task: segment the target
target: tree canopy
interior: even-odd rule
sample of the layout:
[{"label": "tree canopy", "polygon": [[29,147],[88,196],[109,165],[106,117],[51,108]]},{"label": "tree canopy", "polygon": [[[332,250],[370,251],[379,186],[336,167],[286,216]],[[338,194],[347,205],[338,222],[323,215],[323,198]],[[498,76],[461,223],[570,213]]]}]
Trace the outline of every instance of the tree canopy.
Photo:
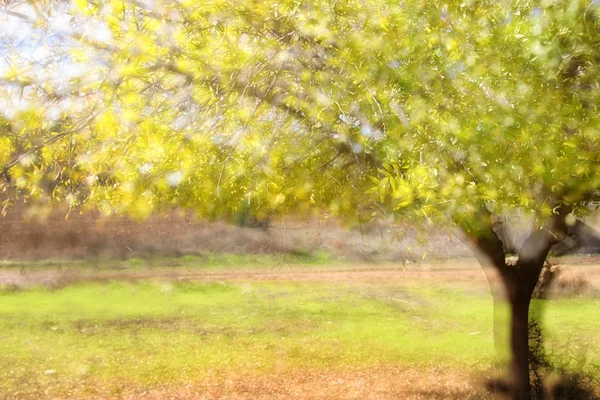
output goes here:
[{"label": "tree canopy", "polygon": [[[258,2],[249,1],[147,2],[132,1],[8,4],[2,13],[16,33],[4,35],[2,50],[4,59],[2,87],[5,105],[2,161],[11,183],[31,195],[110,203],[120,209],[146,213],[153,207],[171,203],[196,209],[202,214],[218,216],[249,202],[260,213],[310,206],[324,207],[340,215],[377,207],[387,212],[409,210],[424,218],[469,219],[482,203],[494,212],[517,206],[547,218],[561,201],[577,207],[590,201],[598,185],[598,8],[596,2],[454,2],[427,5],[419,1],[307,1]],[[63,183],[39,187],[41,177]]]}]

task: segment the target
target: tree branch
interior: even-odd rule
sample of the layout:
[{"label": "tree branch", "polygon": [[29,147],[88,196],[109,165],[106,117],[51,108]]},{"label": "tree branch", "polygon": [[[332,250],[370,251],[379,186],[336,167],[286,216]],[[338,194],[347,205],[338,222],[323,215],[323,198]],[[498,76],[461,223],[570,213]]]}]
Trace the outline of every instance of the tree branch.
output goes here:
[{"label": "tree branch", "polygon": [[477,226],[468,225],[454,216],[454,221],[462,231],[465,237],[463,241],[474,253],[480,264],[484,267],[494,267],[502,272],[506,269],[505,256],[502,241],[493,229],[492,215],[484,204],[480,204],[479,208],[476,215],[477,219]]},{"label": "tree branch", "polygon": [[530,234],[520,250],[518,255],[517,268],[519,279],[524,280],[527,285],[527,289],[533,291],[537,282],[545,261],[553,245],[557,244],[565,238],[568,229],[565,218],[573,209],[569,206],[562,204],[556,208],[556,213],[551,216],[543,227]]},{"label": "tree branch", "polygon": [[550,218],[546,226],[535,231],[528,237],[518,254],[519,260],[527,263],[544,261],[552,246],[563,240],[567,233],[567,226],[565,222],[566,215],[571,211],[569,207],[565,206],[560,206],[558,212]]}]

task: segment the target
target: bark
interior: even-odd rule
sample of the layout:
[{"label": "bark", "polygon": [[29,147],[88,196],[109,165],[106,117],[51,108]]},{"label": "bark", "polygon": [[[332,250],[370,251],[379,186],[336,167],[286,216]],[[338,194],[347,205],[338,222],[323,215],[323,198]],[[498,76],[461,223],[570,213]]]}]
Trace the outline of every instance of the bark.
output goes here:
[{"label": "bark", "polygon": [[515,400],[527,400],[531,398],[531,384],[529,378],[529,297],[524,295],[510,300],[511,309],[510,346],[512,357],[510,364],[510,378],[512,393],[511,397]]},{"label": "bark", "polygon": [[[519,259],[511,274],[507,276],[503,281],[506,286],[509,299],[511,320],[510,327],[510,347],[511,359],[509,372],[511,388],[511,399],[516,400],[531,400],[530,349],[529,343],[530,309],[532,296],[544,264],[545,256],[543,260],[541,257]],[[537,241],[536,246],[540,247]]]},{"label": "bark", "polygon": [[512,356],[510,364],[510,369],[511,397],[515,400],[529,400],[531,397],[531,389],[529,369],[529,310],[530,296],[526,296],[524,292],[522,295],[510,300],[511,312],[511,332],[510,347]]}]

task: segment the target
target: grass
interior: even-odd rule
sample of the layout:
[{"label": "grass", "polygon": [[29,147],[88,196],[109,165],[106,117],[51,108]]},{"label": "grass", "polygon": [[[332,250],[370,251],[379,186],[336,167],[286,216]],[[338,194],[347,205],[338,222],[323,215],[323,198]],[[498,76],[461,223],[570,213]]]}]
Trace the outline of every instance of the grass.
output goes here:
[{"label": "grass", "polygon": [[[366,368],[390,365],[408,365],[420,368],[448,368],[473,371],[484,371],[492,361],[492,327],[491,300],[486,291],[475,286],[440,284],[428,280],[401,283],[313,283],[285,281],[195,282],[79,283],[53,290],[41,287],[0,292],[0,392],[15,398],[66,396],[77,388],[79,395],[85,395],[85,388],[117,393],[125,387],[146,388],[167,384],[179,385],[221,372],[234,371],[258,374],[305,368]],[[600,364],[600,333],[596,327],[600,311],[597,298],[568,298],[553,301],[545,311],[550,344],[568,341],[588,344],[588,361]]]}]

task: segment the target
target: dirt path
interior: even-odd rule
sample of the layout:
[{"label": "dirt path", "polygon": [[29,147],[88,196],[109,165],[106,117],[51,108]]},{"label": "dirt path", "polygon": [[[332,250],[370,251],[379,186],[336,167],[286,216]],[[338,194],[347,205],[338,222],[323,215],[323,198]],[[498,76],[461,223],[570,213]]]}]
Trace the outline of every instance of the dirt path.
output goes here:
[{"label": "dirt path", "polygon": [[[368,264],[353,264],[327,267],[317,266],[234,267],[228,268],[189,268],[176,267],[168,268],[98,269],[76,267],[70,268],[40,268],[30,267],[25,270],[13,267],[0,269],[0,286],[7,286],[25,287],[34,285],[61,286],[78,281],[94,281],[101,282],[118,280],[127,281],[148,280],[191,281],[294,281],[317,282],[403,282],[426,279],[448,282],[486,284],[485,277],[476,261],[472,259],[438,261],[430,263],[413,264],[409,266],[393,264],[378,265]],[[561,266],[565,278],[581,276],[594,286],[600,287],[600,259],[583,257],[553,261]]]},{"label": "dirt path", "polygon": [[232,267],[227,269],[177,268],[160,268],[109,270],[82,268],[29,268],[25,270],[14,268],[0,269],[0,285],[14,285],[20,287],[36,285],[46,285],[50,286],[82,281],[104,281],[121,280],[125,281],[148,280],[193,281],[294,281],[317,282],[378,282],[420,279],[465,280],[472,281],[486,279],[480,269],[469,260],[465,263],[423,264],[408,267],[403,265],[370,265],[360,264],[326,267],[304,266],[246,267]]}]

